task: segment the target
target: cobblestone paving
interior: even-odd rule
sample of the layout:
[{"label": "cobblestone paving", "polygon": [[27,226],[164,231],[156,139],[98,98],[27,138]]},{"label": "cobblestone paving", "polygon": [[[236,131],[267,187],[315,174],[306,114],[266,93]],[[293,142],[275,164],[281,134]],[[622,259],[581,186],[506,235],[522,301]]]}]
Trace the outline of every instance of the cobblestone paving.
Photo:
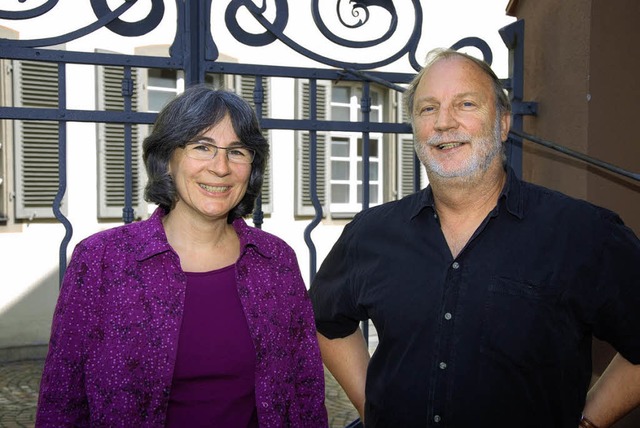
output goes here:
[{"label": "cobblestone paving", "polygon": [[[28,360],[24,361],[0,364],[0,428],[13,428],[34,427],[35,413],[40,380],[42,372],[43,360]],[[343,428],[357,417],[357,413],[338,384],[329,373],[325,371],[326,391],[326,404],[329,418],[330,428]]]},{"label": "cobblestone paving", "polygon": [[29,427],[34,426],[36,404],[39,387],[40,379],[42,372],[43,360],[28,360],[24,361],[14,362],[0,364],[0,427],[4,428]]}]

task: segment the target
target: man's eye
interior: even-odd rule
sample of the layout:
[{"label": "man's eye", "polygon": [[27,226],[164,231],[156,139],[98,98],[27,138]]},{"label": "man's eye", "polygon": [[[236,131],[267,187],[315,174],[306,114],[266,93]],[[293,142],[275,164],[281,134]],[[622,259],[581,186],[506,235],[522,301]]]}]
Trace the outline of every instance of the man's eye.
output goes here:
[{"label": "man's eye", "polygon": [[476,104],[474,102],[470,101],[465,101],[461,103],[461,106],[464,108],[472,108],[476,106]]},{"label": "man's eye", "polygon": [[419,113],[422,114],[427,114],[431,113],[435,111],[435,106],[429,105],[428,106],[424,106],[420,108]]}]

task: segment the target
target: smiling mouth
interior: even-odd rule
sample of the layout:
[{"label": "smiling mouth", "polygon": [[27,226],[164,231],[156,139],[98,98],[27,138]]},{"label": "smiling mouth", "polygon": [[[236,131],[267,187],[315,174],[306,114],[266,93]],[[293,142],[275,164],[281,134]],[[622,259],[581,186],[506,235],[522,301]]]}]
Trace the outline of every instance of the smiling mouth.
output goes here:
[{"label": "smiling mouth", "polygon": [[220,193],[228,191],[230,188],[230,186],[211,186],[204,184],[199,184],[199,186],[208,192],[215,193]]},{"label": "smiling mouth", "polygon": [[445,143],[435,146],[440,150],[445,150],[454,148],[462,145],[465,143],[459,142],[448,142],[450,143]]}]

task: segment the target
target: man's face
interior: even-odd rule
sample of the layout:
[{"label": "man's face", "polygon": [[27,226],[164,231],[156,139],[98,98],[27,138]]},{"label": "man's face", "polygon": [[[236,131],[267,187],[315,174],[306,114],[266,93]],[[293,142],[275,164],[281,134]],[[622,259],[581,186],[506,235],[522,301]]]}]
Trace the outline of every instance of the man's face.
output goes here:
[{"label": "man's face", "polygon": [[490,77],[469,60],[454,57],[437,61],[424,74],[416,89],[413,115],[416,153],[432,179],[439,177],[469,179],[487,170],[490,166],[501,167],[502,141],[506,140],[509,127],[509,114],[497,117],[495,95]]}]

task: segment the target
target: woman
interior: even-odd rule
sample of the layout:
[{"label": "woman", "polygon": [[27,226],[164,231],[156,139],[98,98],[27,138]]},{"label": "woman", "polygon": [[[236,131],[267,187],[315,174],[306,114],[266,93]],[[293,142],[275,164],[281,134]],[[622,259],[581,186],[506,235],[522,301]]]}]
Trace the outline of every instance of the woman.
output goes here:
[{"label": "woman", "polygon": [[144,197],[159,206],[149,219],[98,233],[82,241],[75,249],[65,276],[53,320],[50,345],[41,383],[36,426],[219,427],[327,427],[323,370],[315,333],[312,311],[293,250],[279,238],[247,225],[242,218],[252,211],[261,186],[269,149],[251,107],[236,94],[198,86],[189,89],[168,104],[158,116],[152,132],[143,143],[143,157],[149,177]]}]

